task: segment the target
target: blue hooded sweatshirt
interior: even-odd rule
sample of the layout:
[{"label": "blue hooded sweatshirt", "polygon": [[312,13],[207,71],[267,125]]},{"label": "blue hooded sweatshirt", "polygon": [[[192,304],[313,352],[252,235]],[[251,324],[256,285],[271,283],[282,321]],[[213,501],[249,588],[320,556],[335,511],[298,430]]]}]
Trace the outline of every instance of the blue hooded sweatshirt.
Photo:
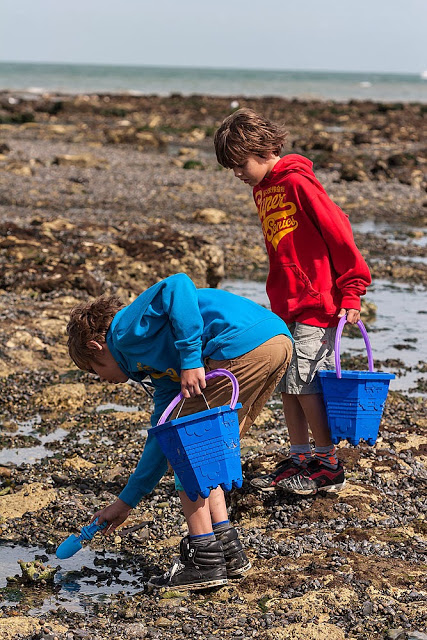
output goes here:
[{"label": "blue hooded sweatshirt", "polygon": [[[212,289],[198,289],[187,275],[180,273],[162,280],[144,292],[133,303],[117,312],[105,337],[112,355],[123,371],[131,379],[140,382],[149,375],[154,386],[154,411],[150,422],[155,426],[165,408],[180,391],[180,370],[204,367],[204,359],[208,357],[219,360],[236,358],[250,351],[276,335],[283,334],[292,339],[286,325],[277,315],[249,300],[222,290]],[[149,432],[141,458],[134,472],[119,497],[131,507],[135,507],[143,496],[153,489],[167,470],[167,460],[160,448],[155,437]]]}]

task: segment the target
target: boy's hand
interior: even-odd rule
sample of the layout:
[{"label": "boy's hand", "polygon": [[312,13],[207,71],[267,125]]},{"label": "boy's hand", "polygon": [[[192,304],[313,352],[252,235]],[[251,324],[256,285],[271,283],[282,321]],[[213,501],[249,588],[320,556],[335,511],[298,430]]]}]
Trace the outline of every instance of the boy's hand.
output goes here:
[{"label": "boy's hand", "polygon": [[104,535],[113,533],[116,528],[126,520],[132,508],[119,498],[115,502],[103,509],[95,513],[91,521],[91,524],[98,517],[98,525],[100,525],[106,521],[109,523],[107,527],[100,532]]},{"label": "boy's hand", "polygon": [[347,322],[351,324],[356,324],[360,319],[360,311],[355,309],[346,309],[342,308],[339,313],[338,316],[340,318],[347,314]]},{"label": "boy's hand", "polygon": [[186,398],[194,397],[201,394],[202,390],[206,388],[205,373],[205,369],[202,367],[198,368],[181,370],[180,379],[181,377],[181,391],[185,399]]}]

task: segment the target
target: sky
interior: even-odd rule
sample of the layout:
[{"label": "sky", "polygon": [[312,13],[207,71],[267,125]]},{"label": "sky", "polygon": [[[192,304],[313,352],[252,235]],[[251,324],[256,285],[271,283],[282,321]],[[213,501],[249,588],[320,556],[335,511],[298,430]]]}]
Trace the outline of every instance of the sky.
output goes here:
[{"label": "sky", "polygon": [[427,68],[427,0],[267,0],[124,0],[0,0],[0,61],[87,63],[102,64],[233,68],[316,70],[410,73],[419,73]]}]

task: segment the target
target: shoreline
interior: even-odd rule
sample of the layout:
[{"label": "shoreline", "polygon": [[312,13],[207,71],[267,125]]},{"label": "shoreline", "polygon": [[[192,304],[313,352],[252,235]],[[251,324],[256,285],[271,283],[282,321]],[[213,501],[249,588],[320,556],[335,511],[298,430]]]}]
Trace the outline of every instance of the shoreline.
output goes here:
[{"label": "shoreline", "polygon": [[242,100],[262,102],[266,100],[281,100],[305,104],[310,103],[323,103],[343,105],[370,103],[377,106],[382,104],[389,105],[418,106],[424,108],[427,104],[427,99],[418,99],[399,97],[384,99],[377,97],[360,96],[341,98],[312,95],[284,95],[280,93],[262,94],[255,94],[239,92],[222,93],[218,92],[194,91],[182,92],[178,90],[160,91],[145,91],[134,89],[119,89],[115,90],[107,89],[88,90],[76,89],[65,89],[35,86],[23,87],[0,87],[0,95],[12,96],[28,96],[28,100],[34,97],[45,97],[49,99],[64,98],[75,98],[79,96],[86,96],[90,98],[101,97],[108,97],[118,99],[135,98],[170,99],[176,97],[185,99],[194,98],[202,99],[208,98],[224,100],[231,102]]}]

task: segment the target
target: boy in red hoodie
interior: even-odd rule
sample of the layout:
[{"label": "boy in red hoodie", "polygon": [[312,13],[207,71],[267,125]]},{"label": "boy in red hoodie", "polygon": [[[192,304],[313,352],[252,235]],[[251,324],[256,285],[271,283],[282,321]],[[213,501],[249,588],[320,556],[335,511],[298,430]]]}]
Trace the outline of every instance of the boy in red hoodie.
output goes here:
[{"label": "boy in red hoodie", "polygon": [[[286,322],[295,340],[294,351],[290,366],[278,389],[282,394],[285,418],[291,443],[290,456],[284,460],[270,473],[253,479],[251,485],[266,492],[279,487],[291,493],[310,495],[322,491],[336,491],[342,488],[345,481],[343,468],[331,439],[320,385],[316,374],[319,369],[334,369],[334,347],[336,328],[340,318],[346,314],[348,323],[355,324],[360,318],[360,300],[371,280],[369,270],[355,243],[347,215],[330,199],[312,171],[312,162],[303,156],[292,154],[279,157],[287,135],[279,126],[248,109],[240,109],[225,119],[215,135],[215,148],[218,161],[223,167],[232,169],[236,177],[252,187],[269,257],[270,267],[266,288],[272,310]],[[314,453],[309,441],[309,426],[315,443]]]}]

